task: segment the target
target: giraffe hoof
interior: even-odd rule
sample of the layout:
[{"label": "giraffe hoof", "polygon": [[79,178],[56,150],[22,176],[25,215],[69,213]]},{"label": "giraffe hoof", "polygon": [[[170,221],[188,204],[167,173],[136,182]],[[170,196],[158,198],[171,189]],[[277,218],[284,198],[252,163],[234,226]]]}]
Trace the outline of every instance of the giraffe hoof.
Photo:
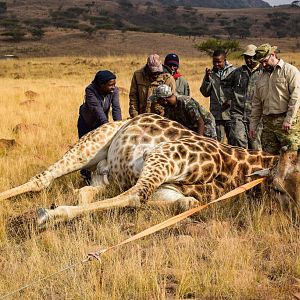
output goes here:
[{"label": "giraffe hoof", "polygon": [[179,212],[182,212],[190,209],[199,206],[199,201],[192,197],[185,197],[178,200],[178,208]]},{"label": "giraffe hoof", "polygon": [[49,215],[46,209],[44,208],[38,208],[36,212],[37,214],[37,223],[40,228],[46,227],[45,226],[46,224],[49,220]]}]

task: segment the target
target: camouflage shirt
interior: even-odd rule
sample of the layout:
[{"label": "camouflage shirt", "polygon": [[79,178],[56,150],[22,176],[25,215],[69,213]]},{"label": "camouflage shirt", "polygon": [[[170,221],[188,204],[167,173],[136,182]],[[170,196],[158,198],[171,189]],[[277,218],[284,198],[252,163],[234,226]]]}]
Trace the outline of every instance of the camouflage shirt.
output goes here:
[{"label": "camouflage shirt", "polygon": [[197,122],[201,117],[203,120],[205,125],[204,136],[216,139],[217,135],[216,130],[215,120],[212,114],[208,111],[206,109],[190,96],[178,95],[177,100],[176,106],[169,106],[165,107],[165,117],[170,118],[168,119],[174,120],[180,123],[186,127],[198,133],[198,126]]}]

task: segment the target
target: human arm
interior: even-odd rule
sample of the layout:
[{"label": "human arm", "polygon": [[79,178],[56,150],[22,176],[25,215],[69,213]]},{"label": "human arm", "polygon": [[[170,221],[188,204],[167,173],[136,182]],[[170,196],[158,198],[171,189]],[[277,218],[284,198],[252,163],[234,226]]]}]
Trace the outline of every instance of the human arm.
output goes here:
[{"label": "human arm", "polygon": [[200,87],[200,91],[204,97],[208,97],[211,96],[212,83],[211,82],[210,78],[211,70],[207,68],[206,69],[205,75],[202,82],[202,83]]},{"label": "human arm", "polygon": [[134,74],[132,78],[131,83],[129,95],[129,114],[132,118],[138,115],[139,113],[139,104],[138,91],[138,87],[136,78],[136,74]]},{"label": "human arm", "polygon": [[263,108],[262,106],[262,102],[260,99],[259,91],[257,86],[256,86],[254,94],[252,100],[251,114],[250,119],[249,138],[251,139],[255,139],[256,137],[256,133],[257,127],[262,117]]},{"label": "human arm", "polygon": [[202,117],[200,117],[197,121],[197,127],[199,135],[203,136],[205,131],[205,125],[204,121]]},{"label": "human arm", "polygon": [[288,108],[286,116],[284,121],[282,127],[283,130],[288,131],[291,127],[294,120],[299,110],[300,104],[300,73],[297,68],[293,67],[292,67],[287,74],[288,88],[290,96],[288,104]]},{"label": "human arm", "polygon": [[112,107],[112,116],[114,121],[122,120],[122,116],[121,111],[119,99],[119,91],[117,87],[115,87],[114,92],[112,98],[112,103],[111,101]]},{"label": "human arm", "polygon": [[94,87],[90,86],[86,88],[85,93],[85,102],[88,108],[88,109],[91,113],[92,117],[95,120],[93,122],[97,123],[97,127],[103,124],[108,122],[107,116],[106,115],[100,102],[101,101],[101,97],[96,91]]}]

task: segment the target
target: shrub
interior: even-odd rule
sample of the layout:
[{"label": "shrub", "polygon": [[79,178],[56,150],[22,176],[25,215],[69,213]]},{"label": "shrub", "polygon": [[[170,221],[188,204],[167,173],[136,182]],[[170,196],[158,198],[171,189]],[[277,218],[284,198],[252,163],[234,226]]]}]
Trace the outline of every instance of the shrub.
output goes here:
[{"label": "shrub", "polygon": [[18,27],[11,28],[10,30],[3,33],[1,34],[4,36],[12,37],[10,38],[15,42],[19,42],[23,39],[26,34],[26,33],[22,27],[16,26]]},{"label": "shrub", "polygon": [[0,14],[3,13],[5,13],[7,10],[7,6],[6,2],[0,2]]},{"label": "shrub", "polygon": [[37,26],[35,27],[30,27],[28,30],[35,39],[40,40],[42,39],[45,33],[45,32],[42,27]]}]

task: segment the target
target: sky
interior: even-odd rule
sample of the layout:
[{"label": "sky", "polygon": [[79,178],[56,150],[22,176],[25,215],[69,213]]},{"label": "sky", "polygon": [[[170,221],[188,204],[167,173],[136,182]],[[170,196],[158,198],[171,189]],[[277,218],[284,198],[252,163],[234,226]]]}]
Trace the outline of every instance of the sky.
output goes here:
[{"label": "sky", "polygon": [[269,3],[271,5],[277,5],[286,4],[290,4],[294,1],[292,0],[264,0],[264,1]]}]

